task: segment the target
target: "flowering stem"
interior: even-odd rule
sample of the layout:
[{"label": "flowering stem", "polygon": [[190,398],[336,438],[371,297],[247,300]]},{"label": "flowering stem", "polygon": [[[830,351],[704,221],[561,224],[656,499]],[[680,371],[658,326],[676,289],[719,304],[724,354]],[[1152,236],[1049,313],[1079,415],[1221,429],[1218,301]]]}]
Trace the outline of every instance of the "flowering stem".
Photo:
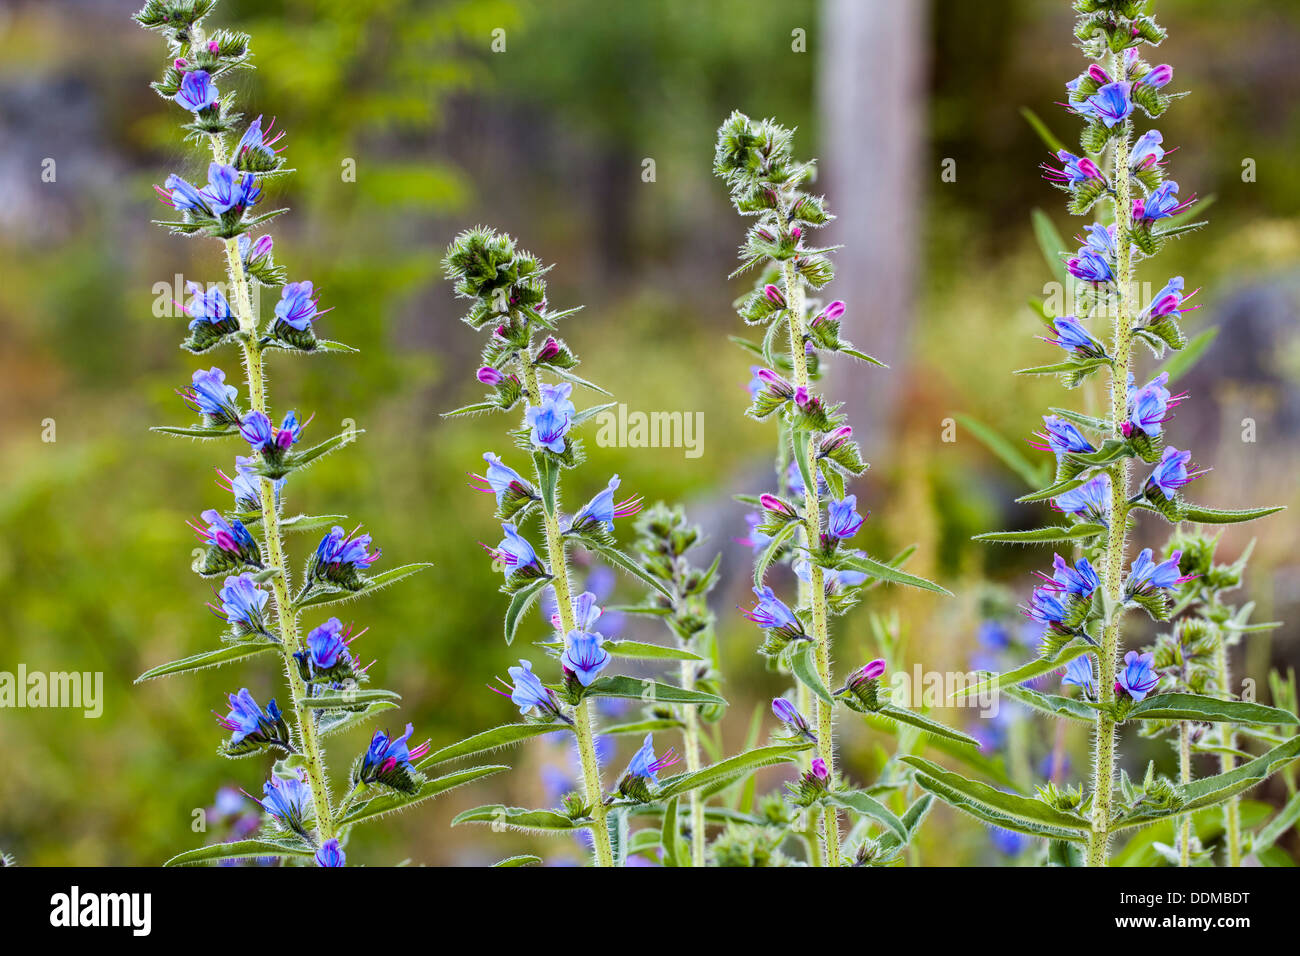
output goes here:
[{"label": "flowering stem", "polygon": [[[585,794],[593,818],[592,837],[597,866],[613,867],[613,856],[600,777],[600,770],[595,749],[589,700],[584,698],[576,708],[572,719],[580,756]],[[561,626],[565,635],[576,629],[564,542],[556,515],[549,512],[543,502],[542,511],[548,558]],[[538,372],[531,361],[524,361],[529,398],[536,402],[541,394]],[[544,481],[539,470],[537,477],[540,485]]]},{"label": "flowering stem", "polygon": [[[310,783],[319,839],[322,843],[335,837],[335,826],[326,785],[325,766],[316,731],[314,716],[307,704],[306,686],[298,670],[294,653],[303,649],[298,627],[297,612],[290,598],[289,572],[285,557],[274,483],[270,478],[262,476],[259,483],[262,526],[266,563],[274,572],[270,582],[276,607],[280,648],[303,759]],[[267,389],[248,281],[236,239],[225,239],[228,276],[241,328],[240,338],[251,405],[254,411],[267,414]],[[220,136],[214,134],[209,140],[215,162],[226,163],[224,143]]]},{"label": "flowering stem", "polygon": [[[692,864],[696,867],[705,867],[706,832],[703,800],[698,789],[690,791],[691,841]],[[688,772],[698,771],[701,767],[698,711],[696,707],[687,705],[681,708],[684,724],[684,748]],[[695,689],[696,662],[682,660],[680,668],[682,687],[689,692]]]},{"label": "flowering stem", "polygon": [[[1105,581],[1112,617],[1105,622],[1099,665],[1101,710],[1098,715],[1094,738],[1092,830],[1086,858],[1089,866],[1103,866],[1107,863],[1112,809],[1116,727],[1111,711],[1115,703],[1115,682],[1120,645],[1120,623],[1123,568],[1127,538],[1128,492],[1128,459],[1122,457],[1110,467],[1111,493],[1105,561]],[[1132,229],[1131,185],[1129,175],[1129,150],[1130,124],[1126,121],[1120,136],[1115,138],[1112,153],[1112,172],[1115,187],[1113,200],[1116,238],[1116,314],[1114,322],[1113,365],[1111,369],[1111,420],[1113,436],[1120,437],[1128,415],[1128,380],[1132,363],[1132,261],[1130,237]],[[1121,56],[1113,56],[1113,67],[1118,76],[1123,68]]]},{"label": "flowering stem", "polygon": [[[1228,861],[1230,867],[1239,867],[1241,863],[1240,799],[1234,796],[1224,805],[1225,824],[1228,846]],[[1218,636],[1215,662],[1216,680],[1220,693],[1228,694],[1230,677],[1226,648],[1221,632]],[[1220,758],[1221,771],[1225,773],[1235,768],[1235,759],[1231,751],[1235,749],[1237,742],[1234,727],[1229,723],[1221,724],[1222,743],[1225,749]]]},{"label": "flowering stem", "polygon": [[[1185,785],[1191,781],[1191,773],[1190,722],[1182,721],[1179,725],[1180,782]],[[1179,842],[1180,850],[1180,867],[1190,867],[1191,814],[1186,814],[1181,817]]]},{"label": "flowering stem", "polygon": [[[783,265],[792,362],[796,387],[807,388],[809,381],[805,345],[804,312],[804,291],[802,281],[795,273],[792,260]],[[810,580],[808,588],[812,610],[817,673],[824,687],[831,687],[828,612],[825,593],[823,570],[819,565],[810,562]],[[818,548],[821,537],[821,509],[816,469],[816,441],[810,435],[806,449],[795,449],[795,453],[804,455],[809,465],[810,480],[805,481],[805,533],[809,550]],[[834,780],[833,706],[818,698],[816,702],[816,715],[818,730],[818,755],[824,761],[829,778]],[[823,812],[825,852],[825,865],[835,867],[840,865],[839,827],[837,813],[830,807]]]}]

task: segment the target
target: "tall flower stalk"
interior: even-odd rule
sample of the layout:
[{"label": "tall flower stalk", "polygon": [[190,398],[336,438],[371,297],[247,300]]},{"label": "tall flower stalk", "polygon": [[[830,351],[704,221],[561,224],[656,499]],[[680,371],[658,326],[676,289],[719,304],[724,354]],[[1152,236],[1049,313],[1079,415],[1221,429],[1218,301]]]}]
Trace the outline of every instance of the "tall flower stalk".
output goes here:
[{"label": "tall flower stalk", "polygon": [[[219,648],[151,669],[140,680],[212,667],[266,654],[278,656],[285,677],[289,707],[282,711],[274,698],[261,708],[247,688],[229,695],[229,712],[217,720],[229,734],[220,749],[228,758],[281,752],[257,802],[268,816],[256,838],[182,853],[171,862],[197,863],[255,855],[341,867],[352,825],[438,794],[442,789],[412,767],[428,746],[410,747],[411,725],[400,736],[376,729],[369,748],[354,761],[346,796],[333,803],[322,738],[362,724],[395,705],[396,693],[364,687],[370,676],[351,646],[363,633],[331,616],[303,634],[302,618],[324,606],[357,598],[428,565],[410,565],[371,577],[368,569],[380,557],[369,536],[334,524],[309,556],[296,594],[286,546],[285,533],[328,528],[341,516],[283,516],[287,481],[320,457],[355,440],[356,432],[345,431],[306,450],[298,447],[307,423],[291,410],[275,425],[271,416],[267,360],[278,351],[310,355],[353,350],[315,336],[314,324],[321,314],[311,281],[286,283],[284,270],[274,262],[272,236],[250,231],[285,210],[257,211],[272,180],[288,173],[275,133],[258,118],[246,123],[217,84],[252,60],[249,36],[227,30],[207,31],[202,24],[216,0],[149,0],[135,20],[167,37],[173,60],[153,89],[188,113],[187,135],[210,152],[206,186],[196,187],[175,173],[156,191],[178,217],[161,223],[179,235],[214,239],[222,245],[226,270],[225,288],[189,283],[189,334],[182,346],[194,355],[236,347],[245,369],[248,409],[241,408],[239,391],[220,368],[199,369],[179,395],[200,418],[195,426],[162,426],[154,430],[193,439],[244,441],[249,454],[236,457],[232,476],[217,471],[231,500],[226,508],[205,510],[192,526],[202,545],[192,567],[202,576],[224,579],[211,610],[228,626]],[[263,320],[256,311],[256,289],[278,286],[281,295],[272,315]]]},{"label": "tall flower stalk", "polygon": [[[796,703],[778,697],[772,710],[793,738],[813,743],[817,754],[792,792],[795,830],[806,820],[811,863],[837,867],[847,860],[840,828],[840,811],[871,817],[877,801],[842,786],[834,741],[836,707],[843,705],[864,714],[887,712],[895,722],[927,725],[929,731],[974,744],[970,739],[891,703],[879,685],[887,665],[879,659],[852,671],[834,691],[831,618],[851,608],[869,583],[893,582],[947,594],[940,586],[900,570],[901,557],[890,562],[876,561],[848,544],[866,521],[845,485],[867,469],[844,415],[817,390],[825,355],[842,354],[871,365],[882,366],[839,335],[845,303],[812,299],[834,276],[828,248],[815,248],[808,234],[831,220],[824,199],[806,192],[815,165],[792,157],[793,132],[771,120],[757,121],[735,111],[719,129],[713,171],[726,182],[736,211],[755,218],[740,249],[741,271],[760,269],[753,291],[737,302],[740,317],[763,332],[760,343],[737,340],[765,364],[752,368],[750,417],[778,422],[777,491],[746,499],[761,509],[750,517],[750,542],[755,550],[754,588],[757,604],[745,615],[765,632],[760,651],[797,679]],[[788,607],[765,581],[770,567],[787,558],[800,582],[796,609]],[[878,862],[907,844],[896,830],[887,849],[870,841],[859,842],[855,862]],[[810,700],[815,711],[811,723],[803,716]]]},{"label": "tall flower stalk", "polygon": [[[1074,550],[1069,559],[1056,554],[1051,572],[1043,572],[1024,610],[1044,629],[1039,659],[969,690],[997,689],[1041,711],[1089,723],[1093,727],[1092,777],[1089,792],[1047,785],[1033,798],[995,792],[957,776],[922,784],[982,820],[1051,840],[1053,860],[1105,866],[1116,832],[1166,818],[1182,831],[1182,860],[1191,862],[1190,814],[1201,807],[1226,803],[1300,752],[1300,737],[1280,741],[1269,753],[1217,777],[1193,779],[1191,764],[1194,723],[1296,722],[1287,712],[1236,699],[1226,681],[1196,684],[1181,642],[1177,661],[1126,649],[1122,626],[1127,612],[1140,609],[1162,623],[1204,598],[1191,584],[1207,572],[1176,539],[1157,556],[1147,547],[1130,559],[1128,541],[1136,513],[1150,513],[1171,522],[1228,523],[1261,518],[1280,509],[1217,510],[1190,503],[1181,489],[1203,473],[1190,464],[1191,454],[1167,443],[1167,424],[1187,395],[1170,392],[1170,373],[1156,368],[1141,387],[1136,372],[1139,342],[1156,358],[1187,345],[1180,317],[1192,308],[1182,277],[1172,277],[1143,305],[1136,267],[1155,256],[1166,242],[1205,224],[1182,221],[1194,198],[1179,199],[1179,184],[1167,177],[1162,133],[1155,129],[1137,132],[1137,116],[1161,116],[1176,94],[1166,92],[1174,70],[1145,61],[1142,48],[1159,44],[1165,35],[1140,0],[1078,0],[1076,36],[1091,64],[1067,85],[1069,111],[1083,121],[1082,156],[1060,149],[1045,167],[1048,178],[1068,195],[1070,213],[1102,216],[1084,228],[1076,254],[1062,254],[1076,314],[1054,316],[1043,310],[1048,342],[1064,350],[1064,360],[1020,373],[1054,375],[1071,389],[1102,373],[1108,378],[1109,414],[1104,419],[1054,407],[1033,444],[1056,458],[1053,484],[1017,500],[1024,502],[1050,501],[1065,523],[1029,531],[997,532],[978,536],[993,542],[1053,544]],[[1177,734],[1177,781],[1149,773],[1137,784],[1117,769],[1119,726],[1137,722],[1145,731]],[[1080,697],[1057,696],[1026,688],[1022,682],[1065,667],[1062,684],[1079,688]],[[1135,488],[1131,476],[1140,467],[1147,474]]]}]

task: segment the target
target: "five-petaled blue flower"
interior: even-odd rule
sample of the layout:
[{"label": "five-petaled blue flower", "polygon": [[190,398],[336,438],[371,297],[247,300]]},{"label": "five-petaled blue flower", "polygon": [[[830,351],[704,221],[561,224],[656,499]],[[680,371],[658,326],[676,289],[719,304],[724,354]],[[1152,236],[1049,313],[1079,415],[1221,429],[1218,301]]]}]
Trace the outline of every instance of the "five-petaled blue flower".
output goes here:
[{"label": "five-petaled blue flower", "polygon": [[1206,472],[1203,471],[1189,472],[1187,467],[1191,458],[1191,451],[1181,451],[1171,446],[1166,446],[1163,451],[1161,460],[1154,468],[1145,485],[1145,491],[1149,498],[1159,493],[1167,500],[1173,500],[1181,488]]},{"label": "five-petaled blue flower", "polygon": [[534,447],[547,449],[556,454],[564,453],[566,446],[565,436],[571,427],[575,406],[569,399],[572,389],[571,383],[540,386],[541,395],[537,403],[529,406],[525,413],[525,423],[531,427],[530,438]]},{"label": "five-petaled blue flower", "polygon": [[349,648],[350,629],[345,629],[341,621],[336,617],[332,617],[325,622],[312,630],[306,638],[305,660],[311,673],[331,671],[341,664],[346,665],[351,664],[352,658]]},{"label": "five-petaled blue flower", "polygon": [[1062,686],[1070,685],[1079,686],[1088,698],[1095,698],[1094,674],[1091,653],[1085,653],[1070,661],[1061,680]]},{"label": "five-petaled blue flower", "polygon": [[1064,513],[1073,514],[1098,524],[1107,525],[1111,491],[1109,474],[1102,472],[1078,487],[1065,492],[1053,498],[1054,506]]},{"label": "five-petaled blue flower", "polygon": [[1110,282],[1113,278],[1113,273],[1109,264],[1105,257],[1092,248],[1086,246],[1078,249],[1078,254],[1067,261],[1067,269],[1071,275],[1088,282],[1097,283]]},{"label": "five-petaled blue flower", "polygon": [[568,720],[561,711],[559,701],[554,692],[545,686],[533,672],[531,662],[520,658],[520,666],[507,668],[513,684],[498,679],[510,693],[491,687],[494,692],[508,697],[514,705],[518,706],[521,715],[527,715],[529,711],[535,709],[540,717]]},{"label": "five-petaled blue flower", "polygon": [[1130,165],[1136,169],[1149,168],[1156,166],[1163,160],[1165,152],[1161,145],[1163,140],[1161,132],[1156,129],[1150,129],[1144,133],[1134,142],[1130,155]]},{"label": "five-petaled blue flower", "polygon": [[626,775],[646,779],[658,785],[658,773],[662,770],[674,765],[678,762],[678,758],[671,747],[662,757],[656,758],[653,746],[652,734],[647,734],[641,747],[632,758],[626,770]]},{"label": "five-petaled blue flower", "polygon": [[501,568],[506,577],[522,570],[541,571],[542,565],[530,543],[518,534],[516,525],[506,522],[501,525],[504,537],[496,549],[488,549],[494,560]]},{"label": "five-petaled blue flower", "polygon": [[236,629],[251,632],[265,632],[265,608],[269,598],[269,593],[260,587],[250,573],[243,573],[237,576],[227,576],[217,595],[221,602],[220,615]]},{"label": "five-petaled blue flower", "polygon": [[792,633],[803,633],[803,629],[797,618],[788,606],[775,596],[773,589],[769,586],[764,585],[752,589],[758,600],[754,608],[749,610],[741,609],[745,617],[763,629],[786,631]]},{"label": "five-petaled blue flower", "polygon": [[173,97],[174,101],[190,112],[197,113],[212,106],[218,101],[219,93],[208,72],[201,70],[192,70],[184,73],[179,89]]},{"label": "five-petaled blue flower", "polygon": [[219,512],[214,509],[209,509],[201,512],[201,517],[206,524],[202,525],[191,522],[190,526],[204,543],[236,559],[255,566],[261,567],[261,555],[258,545],[241,521],[237,518],[228,520]]},{"label": "five-petaled blue flower", "polygon": [[226,695],[231,709],[224,717],[218,716],[218,722],[227,730],[231,732],[231,743],[238,743],[249,737],[277,737],[276,728],[283,725],[282,713],[278,707],[275,698],[269,701],[264,713],[246,687],[235,694]]},{"label": "five-petaled blue flower", "polygon": [[1130,96],[1131,86],[1128,82],[1115,82],[1104,85],[1094,94],[1086,98],[1080,106],[1080,112],[1100,120],[1106,127],[1111,128],[1126,119],[1133,112],[1133,103]]},{"label": "five-petaled blue flower", "polygon": [[320,542],[312,560],[310,576],[356,590],[364,584],[359,576],[381,557],[381,550],[369,551],[373,536],[369,534],[358,534],[360,527],[347,534],[341,526],[335,526]]},{"label": "five-petaled blue flower", "polygon": [[413,732],[413,725],[408,723],[401,737],[391,738],[383,731],[376,731],[362,761],[359,771],[359,780],[367,784],[376,782],[389,785],[394,785],[411,776],[414,771],[411,761],[418,759],[429,752],[428,740],[412,750],[406,744]]},{"label": "five-petaled blue flower", "polygon": [[238,389],[225,383],[225,372],[219,368],[214,367],[208,370],[198,369],[193,373],[191,386],[179,392],[190,407],[201,414],[210,417],[216,424],[238,424],[240,420],[240,412],[236,404]]},{"label": "five-petaled blue flower", "polygon": [[212,162],[209,167],[209,184],[199,192],[213,214],[220,215],[233,211],[239,213],[256,203],[260,197],[262,192],[255,175],[248,173],[242,173],[233,166]]},{"label": "five-petaled blue flower", "polygon": [[1054,320],[1053,325],[1055,336],[1046,340],[1070,353],[1086,357],[1102,357],[1106,354],[1104,346],[1094,338],[1083,326],[1078,319],[1072,316],[1064,316]]},{"label": "five-petaled blue flower", "polygon": [[346,855],[340,847],[338,838],[331,838],[323,843],[317,851],[314,858],[317,865],[323,867],[343,867],[346,863]]},{"label": "five-petaled blue flower", "polygon": [[253,450],[274,458],[283,454],[300,438],[303,427],[299,422],[294,411],[287,412],[279,429],[275,428],[263,412],[255,410],[246,415],[240,424],[241,435],[249,444]]},{"label": "five-petaled blue flower", "polygon": [[1037,441],[1030,444],[1040,449],[1053,451],[1059,460],[1066,454],[1075,453],[1090,453],[1097,450],[1070,421],[1055,415],[1046,415],[1044,419],[1044,431],[1036,434]]},{"label": "five-petaled blue flower", "polygon": [[239,327],[229,303],[220,289],[215,286],[206,290],[197,282],[191,282],[186,285],[192,299],[182,308],[192,318],[187,328],[194,330],[203,325],[213,325],[219,333],[233,331]]},{"label": "five-petaled blue flower", "polygon": [[[596,604],[596,595],[591,592],[585,592],[573,601],[573,609],[575,616],[575,628],[565,636],[565,649],[561,657],[561,662],[567,673],[572,673],[583,687],[589,686],[596,677],[610,662],[612,656],[603,647],[603,636],[594,631],[596,621],[602,612]],[[558,622],[558,612],[555,618]]]},{"label": "five-petaled blue flower", "polygon": [[599,492],[575,514],[570,524],[569,531],[580,532],[592,524],[602,527],[607,531],[612,532],[615,518],[628,517],[640,511],[643,499],[637,495],[615,504],[614,495],[620,484],[620,478],[616,473],[609,481],[605,489]]},{"label": "five-petaled blue flower", "polygon": [[1096,571],[1085,557],[1080,557],[1072,568],[1059,554],[1054,554],[1054,573],[1050,580],[1057,590],[1087,599],[1100,585],[1099,577]]},{"label": "five-petaled blue flower", "polygon": [[1162,435],[1163,425],[1170,417],[1170,409],[1180,403],[1184,396],[1172,396],[1165,386],[1169,378],[1168,373],[1162,373],[1146,385],[1131,393],[1129,401],[1128,419],[1123,428],[1126,437],[1131,436],[1136,429],[1152,437]]},{"label": "five-petaled blue flower", "polygon": [[238,143],[234,152],[237,162],[245,168],[251,166],[256,169],[264,169],[275,165],[277,157],[274,145],[285,135],[282,130],[272,135],[274,120],[263,130],[261,124],[262,119],[260,115],[251,122]]},{"label": "five-petaled blue flower", "polygon": [[865,519],[856,512],[856,495],[849,495],[841,500],[831,502],[828,507],[827,533],[835,539],[846,539],[854,536],[859,530],[863,524]]},{"label": "five-petaled blue flower", "polygon": [[517,472],[503,463],[499,457],[490,451],[482,456],[488,465],[483,476],[471,474],[470,486],[482,492],[495,494],[498,507],[503,507],[507,498],[536,499],[537,495],[533,486]]},{"label": "five-petaled blue flower", "polygon": [[1170,180],[1160,184],[1147,198],[1135,200],[1134,207],[1135,218],[1148,221],[1153,221],[1173,216],[1182,211],[1195,201],[1195,196],[1181,202],[1178,199],[1179,185],[1176,181]]},{"label": "five-petaled blue flower", "polygon": [[1154,668],[1154,658],[1152,653],[1139,654],[1135,651],[1130,651],[1125,654],[1123,666],[1118,673],[1115,688],[1117,693],[1124,692],[1136,702],[1144,699],[1159,684],[1159,677]]},{"label": "five-petaled blue flower", "polygon": [[272,776],[264,785],[264,798],[257,801],[279,824],[304,836],[308,835],[306,822],[312,808],[311,788],[304,774],[293,777],[284,777]]},{"label": "five-petaled blue flower", "polygon": [[301,332],[310,328],[318,314],[317,301],[313,296],[313,283],[309,281],[287,283],[282,289],[281,296],[275,307],[276,320]]},{"label": "five-petaled blue flower", "polygon": [[1170,557],[1159,563],[1154,562],[1151,548],[1146,548],[1133,560],[1130,573],[1125,582],[1125,592],[1128,596],[1150,593],[1157,589],[1172,588],[1191,578],[1181,575],[1179,567],[1182,551],[1176,550],[1171,553]]}]

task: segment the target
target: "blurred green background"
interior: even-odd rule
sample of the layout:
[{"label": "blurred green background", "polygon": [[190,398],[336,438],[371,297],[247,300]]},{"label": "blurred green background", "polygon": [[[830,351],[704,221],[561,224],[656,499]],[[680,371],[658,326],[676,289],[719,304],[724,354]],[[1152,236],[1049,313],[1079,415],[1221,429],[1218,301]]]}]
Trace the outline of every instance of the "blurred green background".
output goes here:
[{"label": "blurred green background", "polygon": [[[899,612],[908,667],[967,668],[989,580],[1022,598],[1044,554],[970,543],[971,534],[1040,517],[1010,501],[1024,485],[963,428],[944,442],[946,419],[968,413],[1020,444],[1061,392],[1054,382],[1013,378],[1010,370],[1050,360],[1027,302],[1050,277],[1029,225],[1032,208],[1043,207],[1067,237],[1078,230],[1036,168],[1046,149],[1018,111],[1027,105],[1068,141],[1075,125],[1052,105],[1079,67],[1064,0],[913,3],[904,36],[859,22],[867,41],[845,47],[852,0],[605,3],[600,0],[223,0],[212,22],[252,33],[258,68],[236,81],[246,115],[276,115],[297,174],[276,188],[293,212],[275,222],[277,260],[322,290],[321,334],[359,346],[359,356],[272,360],[273,401],[312,414],[319,439],[350,418],[367,434],[289,485],[290,512],[347,513],[366,524],[391,564],[432,560],[437,568],[350,608],[378,682],[404,695],[402,715],[437,746],[511,717],[509,705],[483,688],[519,656],[499,638],[503,598],[477,542],[497,540],[489,507],[464,486],[485,450],[506,451],[502,419],[440,420],[440,412],[476,400],[477,335],[462,323],[438,263],[453,233],[481,221],[508,230],[550,264],[552,304],[587,306],[564,330],[592,377],[635,410],[704,411],[704,450],[596,448],[568,492],[577,501],[620,472],[625,492],[684,502],[724,552],[724,583],[714,592],[731,712],[721,728],[729,749],[742,745],[753,709],[784,688],[755,655],[756,633],[732,608],[747,597],[743,510],[729,495],[767,488],[772,429],[743,418],[748,359],[725,338],[744,331],[729,304],[743,282],[726,280],[743,227],[710,170],[714,129],[732,107],[798,126],[800,151],[822,157],[831,207],[906,216],[893,244],[851,244],[864,222],[845,222],[834,295],[849,299],[849,336],[892,369],[835,368],[853,422],[867,432],[872,470],[855,490],[871,515],[865,543],[874,554],[919,544],[911,569],[949,585],[956,600],[883,591],[838,626],[841,667],[875,655],[868,611]],[[219,759],[212,710],[241,685],[261,700],[279,692],[277,673],[257,663],[131,686],[146,667],[212,647],[221,626],[203,609],[210,585],[190,574],[187,518],[227,500],[212,482],[233,451],[151,435],[148,425],[189,419],[174,391],[202,361],[177,350],[184,323],[156,307],[179,276],[206,281],[221,277],[216,244],[178,241],[148,223],[159,214],[150,185],[203,167],[175,133],[180,112],[147,88],[166,62],[161,41],[130,23],[131,0],[47,0],[0,7],[0,593],[0,670],[104,672],[104,715],[54,710],[0,710],[0,846],[26,864],[151,865],[201,841],[190,822],[222,786],[259,787],[265,761]],[[1224,534],[1229,557],[1258,536],[1248,587],[1260,620],[1289,620],[1285,628],[1252,637],[1233,667],[1257,682],[1300,659],[1295,475],[1300,455],[1300,180],[1293,173],[1300,129],[1300,9],[1285,0],[1161,0],[1157,12],[1171,35],[1159,53],[1190,93],[1160,123],[1183,194],[1214,195],[1210,227],[1176,244],[1143,276],[1158,287],[1172,273],[1203,289],[1189,331],[1220,324],[1218,341],[1185,382],[1193,394],[1171,427],[1176,443],[1216,470],[1192,487],[1197,500],[1228,507],[1285,502],[1292,511]],[[511,752],[517,769],[356,834],[350,862],[483,863],[535,846],[552,859],[577,858],[568,843],[447,827],[454,813],[477,803],[546,801],[546,765],[564,769],[564,757],[541,745]],[[931,865],[998,862],[984,828],[941,809],[923,831],[922,858]],[[846,772],[870,779],[882,741],[844,722]],[[1174,767],[1167,746],[1131,741],[1127,765]],[[366,740],[357,732],[330,741],[337,775]],[[1084,733],[1071,730],[1072,781],[1086,768]],[[1277,805],[1286,793],[1277,779],[1251,796]],[[1021,730],[1049,742],[1055,727],[1033,723]],[[897,59],[917,82],[899,93]],[[1159,546],[1165,530],[1148,524],[1143,542]],[[1256,421],[1257,442],[1240,440],[1245,418]],[[863,393],[846,376],[871,378]]]}]

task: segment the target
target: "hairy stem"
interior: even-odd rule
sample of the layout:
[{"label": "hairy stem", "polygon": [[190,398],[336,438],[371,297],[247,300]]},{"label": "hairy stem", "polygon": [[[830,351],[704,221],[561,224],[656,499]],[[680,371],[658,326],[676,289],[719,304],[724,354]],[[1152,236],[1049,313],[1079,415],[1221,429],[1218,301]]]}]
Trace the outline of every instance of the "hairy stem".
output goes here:
[{"label": "hairy stem", "polygon": [[[319,839],[323,842],[335,837],[335,824],[331,810],[323,757],[317,734],[314,713],[307,704],[306,686],[299,672],[293,653],[303,650],[296,610],[290,598],[290,584],[274,484],[270,478],[261,477],[259,482],[264,560],[276,572],[270,581],[276,609],[280,649],[302,756],[310,783]],[[249,286],[235,238],[225,239],[228,278],[241,328],[240,337],[251,408],[268,415],[268,391]],[[224,140],[214,134],[209,140],[215,162],[226,163]]]},{"label": "hairy stem", "polygon": [[[1181,721],[1179,727],[1180,782],[1185,785],[1191,781],[1191,754],[1190,723],[1186,721]],[[1179,832],[1180,867],[1190,867],[1191,813],[1181,816]]]},{"label": "hairy stem", "polygon": [[[584,793],[593,817],[592,838],[597,866],[612,867],[613,853],[606,819],[607,809],[604,803],[599,766],[594,744],[593,719],[588,700],[584,698],[576,707],[573,718],[583,777]],[[547,511],[544,504],[542,509],[544,533],[557,608],[564,636],[576,629],[564,542],[556,515]],[[525,357],[525,372],[530,402],[539,401],[541,393],[538,373],[529,358]],[[539,472],[537,476],[540,485],[543,477]]]},{"label": "hairy stem", "polygon": [[[1228,862],[1230,867],[1239,867],[1241,863],[1240,797],[1234,796],[1224,804],[1224,817],[1228,848]],[[1215,656],[1216,682],[1220,693],[1230,697],[1230,675],[1226,648],[1221,631],[1218,636]],[[1231,724],[1225,722],[1220,725],[1220,732],[1225,750],[1220,756],[1221,771],[1226,773],[1235,767],[1235,758],[1231,752],[1237,745],[1235,730]]]},{"label": "hairy stem", "polygon": [[[691,846],[692,862],[695,867],[705,867],[706,831],[704,809],[704,800],[697,789],[690,791]],[[695,772],[701,768],[698,707],[687,705],[681,708],[684,725],[684,754],[688,771]],[[696,664],[692,661],[682,661],[680,668],[682,687],[688,691],[695,689]]]},{"label": "hairy stem", "polygon": [[[1112,814],[1116,727],[1109,712],[1115,702],[1114,686],[1121,644],[1120,607],[1127,534],[1129,462],[1124,457],[1110,467],[1111,489],[1107,543],[1104,568],[1108,602],[1113,618],[1104,625],[1100,658],[1100,702],[1103,708],[1098,716],[1094,736],[1092,829],[1087,852],[1088,866],[1103,866],[1107,864]],[[1112,171],[1115,186],[1113,200],[1116,237],[1116,260],[1115,281],[1117,294],[1111,375],[1111,421],[1113,437],[1120,437],[1128,414],[1128,379],[1132,364],[1132,260],[1129,236],[1132,228],[1131,184],[1128,170],[1130,125],[1126,121],[1120,136],[1113,140]],[[1118,74],[1123,69],[1120,56],[1114,56],[1112,65]]]},{"label": "hairy stem", "polygon": [[[802,281],[795,273],[793,263],[787,260],[783,267],[791,352],[796,387],[808,387],[809,379],[805,349],[804,308],[804,291]],[[824,686],[831,687],[828,613],[822,567],[810,562],[809,596],[812,610],[817,672]],[[795,453],[804,455],[809,467],[809,480],[805,482],[804,505],[807,546],[811,552],[821,545],[821,511],[816,466],[816,440],[810,435],[806,449],[795,449]],[[823,761],[830,779],[834,780],[835,770],[833,727],[833,706],[818,698],[816,702],[816,718],[818,730],[818,755]],[[825,848],[825,866],[840,866],[839,820],[835,810],[829,807],[822,813]]]}]

